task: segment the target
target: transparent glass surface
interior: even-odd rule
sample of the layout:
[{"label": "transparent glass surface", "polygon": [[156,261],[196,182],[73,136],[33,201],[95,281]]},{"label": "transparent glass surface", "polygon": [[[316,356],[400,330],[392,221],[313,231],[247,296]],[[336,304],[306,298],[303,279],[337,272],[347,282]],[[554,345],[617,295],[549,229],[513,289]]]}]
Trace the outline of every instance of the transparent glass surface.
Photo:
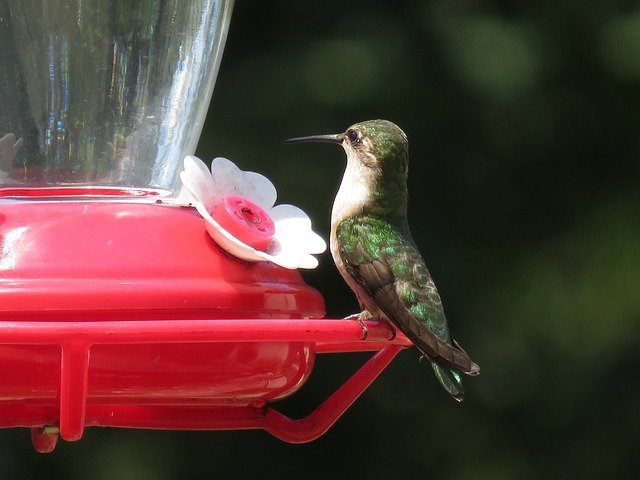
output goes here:
[{"label": "transparent glass surface", "polygon": [[146,188],[177,193],[178,189],[183,156],[194,152],[206,115],[225,41],[233,0],[0,0],[0,188],[56,187],[90,185],[123,188]]}]

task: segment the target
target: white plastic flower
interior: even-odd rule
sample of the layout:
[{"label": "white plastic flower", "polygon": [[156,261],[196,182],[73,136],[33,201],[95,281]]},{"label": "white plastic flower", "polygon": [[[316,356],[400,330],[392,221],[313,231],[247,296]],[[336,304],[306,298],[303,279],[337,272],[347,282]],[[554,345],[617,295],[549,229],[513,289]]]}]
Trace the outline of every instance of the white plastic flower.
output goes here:
[{"label": "white plastic flower", "polygon": [[[311,230],[311,220],[300,208],[285,204],[274,206],[277,195],[275,187],[267,178],[258,173],[240,170],[233,162],[221,157],[215,158],[212,162],[210,171],[200,159],[188,155],[184,160],[184,169],[180,175],[184,188],[187,192],[188,200],[204,218],[206,228],[210,236],[226,251],[239,258],[249,261],[269,261],[289,269],[303,268],[310,269],[318,266],[318,260],[311,254],[319,254],[325,251],[326,245],[323,239]],[[229,227],[223,227],[217,213],[229,206],[229,200],[240,202],[241,207],[231,215],[240,226],[240,232],[231,233]],[[243,230],[256,230],[256,226],[265,231],[264,235],[269,235],[268,216],[272,219],[271,229],[272,237],[268,238],[264,248],[248,245]]]}]

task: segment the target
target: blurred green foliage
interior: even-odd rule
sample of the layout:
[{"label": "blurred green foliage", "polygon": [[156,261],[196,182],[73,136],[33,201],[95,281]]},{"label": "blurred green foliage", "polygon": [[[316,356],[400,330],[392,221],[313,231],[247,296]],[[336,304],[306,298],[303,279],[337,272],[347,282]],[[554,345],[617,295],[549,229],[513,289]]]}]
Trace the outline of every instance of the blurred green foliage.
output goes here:
[{"label": "blurred green foliage", "polygon": [[[62,443],[50,457],[34,454],[26,430],[0,431],[2,478],[34,477],[115,479],[278,478],[430,478],[435,479],[636,478],[640,470],[640,384],[635,376],[640,364],[640,141],[640,3],[632,0],[453,0],[257,2],[237,1],[215,93],[198,152],[201,157],[228,156],[244,169],[260,171],[276,183],[282,203],[295,203],[310,213],[316,230],[327,236],[331,203],[345,163],[340,148],[282,145],[284,137],[343,131],[351,123],[370,118],[388,118],[402,126],[410,138],[410,224],[444,299],[453,333],[482,367],[482,376],[468,380],[465,404],[457,405],[439,388],[430,369],[418,362],[416,351],[405,351],[326,435],[310,445],[286,445],[261,432],[153,432],[89,429],[80,443]],[[309,384],[296,397],[283,402],[282,409],[304,415],[367,358],[355,355],[322,357]],[[318,270],[304,274],[306,281],[324,292],[329,317],[355,312],[356,301],[340,279],[327,252]]]}]

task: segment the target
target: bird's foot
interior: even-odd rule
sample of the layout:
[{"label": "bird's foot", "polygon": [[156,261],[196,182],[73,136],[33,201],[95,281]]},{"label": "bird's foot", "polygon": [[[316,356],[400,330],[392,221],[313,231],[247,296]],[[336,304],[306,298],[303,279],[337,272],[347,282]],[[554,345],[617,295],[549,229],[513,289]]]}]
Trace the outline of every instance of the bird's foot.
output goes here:
[{"label": "bird's foot", "polygon": [[360,326],[362,330],[362,336],[361,340],[366,340],[368,336],[368,329],[365,324],[363,319],[359,316],[357,317],[357,321]]},{"label": "bird's foot", "polygon": [[363,310],[362,312],[350,315],[343,318],[350,320],[356,320],[360,326],[362,331],[362,336],[361,340],[365,340],[368,336],[368,329],[364,322],[365,320],[369,320],[373,318],[371,314],[367,310]]},{"label": "bird's foot", "polygon": [[392,323],[386,322],[389,328],[391,335],[388,339],[389,341],[393,341],[396,337],[397,336],[397,332],[396,328],[391,324]]}]

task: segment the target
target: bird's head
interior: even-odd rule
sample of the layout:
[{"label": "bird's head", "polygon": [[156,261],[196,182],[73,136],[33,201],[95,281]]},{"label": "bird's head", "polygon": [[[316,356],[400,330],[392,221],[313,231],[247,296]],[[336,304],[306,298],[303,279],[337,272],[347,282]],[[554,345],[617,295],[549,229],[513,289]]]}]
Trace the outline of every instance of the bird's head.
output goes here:
[{"label": "bird's head", "polygon": [[294,138],[285,141],[289,143],[308,143],[312,142],[340,144],[344,149],[350,162],[356,161],[367,167],[380,168],[390,163],[395,167],[402,166],[406,168],[408,144],[406,135],[397,125],[387,120],[368,120],[351,125],[345,132],[337,134],[311,136]]}]

